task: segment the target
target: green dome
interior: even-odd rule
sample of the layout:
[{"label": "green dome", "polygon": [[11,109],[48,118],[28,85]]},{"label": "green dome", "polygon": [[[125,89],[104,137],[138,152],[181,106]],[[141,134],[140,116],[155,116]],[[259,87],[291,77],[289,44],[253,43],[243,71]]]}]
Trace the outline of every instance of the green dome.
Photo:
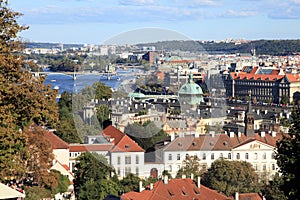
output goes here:
[{"label": "green dome", "polygon": [[189,76],[188,83],[184,84],[180,89],[178,93],[180,94],[178,95],[183,94],[196,94],[203,95],[203,92],[200,86],[194,82],[192,76],[194,75],[190,74]]},{"label": "green dome", "polygon": [[179,99],[184,102],[189,103],[187,104],[193,105],[200,104],[198,103],[204,102],[203,97],[203,92],[200,86],[193,81],[192,74],[189,75],[188,83],[184,84],[180,89],[178,93],[179,95]]}]

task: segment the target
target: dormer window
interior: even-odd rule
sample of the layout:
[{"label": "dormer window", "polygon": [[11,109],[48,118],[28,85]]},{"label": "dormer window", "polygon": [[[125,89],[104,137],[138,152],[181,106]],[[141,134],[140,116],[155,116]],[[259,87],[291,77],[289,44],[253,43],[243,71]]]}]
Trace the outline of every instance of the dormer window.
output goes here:
[{"label": "dormer window", "polygon": [[126,149],[129,149],[130,147],[129,143],[128,145],[127,143],[125,146]]}]

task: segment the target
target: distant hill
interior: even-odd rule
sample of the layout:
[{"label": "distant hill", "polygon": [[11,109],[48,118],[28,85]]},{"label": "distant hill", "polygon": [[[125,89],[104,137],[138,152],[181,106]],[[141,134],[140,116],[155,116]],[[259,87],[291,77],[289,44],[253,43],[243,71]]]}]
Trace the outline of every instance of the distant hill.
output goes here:
[{"label": "distant hill", "polygon": [[175,50],[190,51],[194,52],[197,51],[203,52],[203,50],[211,54],[218,53],[251,53],[251,49],[255,48],[257,55],[261,55],[265,54],[272,55],[291,55],[296,53],[300,53],[300,40],[253,40],[255,41],[250,41],[246,43],[239,44],[229,43],[219,43],[207,42],[203,43],[199,41],[161,41],[153,43],[148,43],[140,44],[136,45],[140,47],[145,46],[154,46],[158,50],[168,50],[166,51]]}]

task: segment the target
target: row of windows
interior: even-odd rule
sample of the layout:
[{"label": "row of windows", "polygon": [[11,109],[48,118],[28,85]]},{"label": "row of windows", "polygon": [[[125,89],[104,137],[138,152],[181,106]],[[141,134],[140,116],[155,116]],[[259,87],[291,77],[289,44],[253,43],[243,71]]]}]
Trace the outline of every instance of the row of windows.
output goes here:
[{"label": "row of windows", "polygon": [[[124,173],[121,172],[121,168],[119,166],[117,169],[117,175],[120,176],[126,176],[130,174],[130,173],[134,173],[132,171],[132,168],[130,167],[125,167],[125,169]],[[136,167],[135,172],[136,175],[139,176],[139,167]]]},{"label": "row of windows", "polygon": [[[245,153],[244,155],[244,159],[250,159],[249,154],[250,153]],[[215,155],[214,153],[210,153],[210,159],[213,160],[215,159]],[[203,153],[202,156],[202,160],[206,160],[207,158],[207,157],[206,153]],[[258,159],[258,153],[253,153],[253,159]],[[236,153],[236,159],[241,159],[241,155],[240,153]],[[267,154],[265,153],[262,154],[262,159],[267,159]],[[232,159],[232,154],[230,153],[228,153],[227,156],[228,159]],[[177,154],[177,160],[181,160],[181,154]],[[172,154],[169,154],[168,156],[168,160],[172,160]],[[223,154],[224,153],[220,153],[219,159],[220,158],[225,158]],[[275,159],[275,155],[273,152],[271,155],[271,159]],[[185,155],[188,156],[188,154]]]},{"label": "row of windows", "polygon": [[[125,164],[132,164],[132,158],[129,154],[128,156],[125,156]],[[135,164],[139,164],[140,163],[139,158],[140,160],[139,155],[136,155],[135,160]],[[120,165],[121,163],[121,158],[119,155],[117,158],[117,164]]]},{"label": "row of windows", "polygon": [[[267,164],[263,164],[261,168],[261,170],[266,171],[267,169]],[[276,164],[272,164],[271,166],[271,170],[275,171],[276,169]],[[253,164],[253,168],[257,171],[259,170],[258,167],[258,165],[257,164]]]}]

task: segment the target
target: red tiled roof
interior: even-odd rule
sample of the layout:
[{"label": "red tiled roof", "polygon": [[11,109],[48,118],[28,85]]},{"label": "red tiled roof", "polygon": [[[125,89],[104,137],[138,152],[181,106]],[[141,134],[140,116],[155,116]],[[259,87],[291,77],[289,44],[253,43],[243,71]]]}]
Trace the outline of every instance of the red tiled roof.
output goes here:
[{"label": "red tiled roof", "polygon": [[112,152],[144,152],[144,149],[142,148],[134,141],[126,135],[124,135],[120,141],[116,144],[115,145],[113,149],[112,148]]},{"label": "red tiled roof", "polygon": [[184,137],[179,137],[177,138],[166,146],[165,151],[176,151],[185,150],[189,151],[204,150],[229,150],[256,140],[276,148],[276,142],[282,138],[282,134],[277,134],[276,137],[272,137],[269,133],[262,137],[258,134],[253,137],[248,137],[243,133],[239,138],[235,133],[234,137],[231,137],[227,134],[215,134],[214,138],[210,135],[199,135],[199,137],[195,137],[192,135],[188,135]]},{"label": "red tiled roof", "polygon": [[285,75],[289,82],[300,82],[300,75],[298,74],[287,74]]},{"label": "red tiled roof", "polygon": [[86,152],[91,151],[89,152],[102,151],[108,151],[112,149],[113,145],[114,144],[73,144],[69,146],[71,147],[70,148],[69,152]]},{"label": "red tiled roof", "polygon": [[285,76],[283,75],[266,74],[258,74],[244,73],[240,72],[240,73],[231,72],[230,74],[233,79],[238,80],[254,80],[271,81],[276,81],[281,79]]},{"label": "red tiled roof", "polygon": [[122,200],[136,200],[134,199],[141,200],[139,199],[148,200],[171,199],[182,200],[190,199],[190,200],[194,199],[203,200],[227,200],[231,198],[225,196],[225,195],[221,194],[214,190],[208,188],[202,185],[199,189],[193,180],[189,178],[184,179],[170,179],[166,185],[162,180],[155,182],[152,190],[147,189],[140,192],[131,192],[123,194],[121,197]]},{"label": "red tiled roof", "polygon": [[114,138],[115,139],[111,142],[115,144],[119,142],[125,134],[120,131],[111,125],[109,126],[102,131],[101,134],[103,134],[104,137],[107,138],[108,142],[110,138]]},{"label": "red tiled roof", "polygon": [[110,125],[102,131],[103,136],[108,139],[108,141],[113,138],[112,143],[115,145],[111,151],[114,152],[144,152],[144,149],[142,148],[134,141],[128,136],[120,131],[114,127]]},{"label": "red tiled roof", "polygon": [[64,141],[52,132],[50,131],[45,131],[44,136],[51,144],[53,149],[67,149],[69,148],[69,144]]}]

